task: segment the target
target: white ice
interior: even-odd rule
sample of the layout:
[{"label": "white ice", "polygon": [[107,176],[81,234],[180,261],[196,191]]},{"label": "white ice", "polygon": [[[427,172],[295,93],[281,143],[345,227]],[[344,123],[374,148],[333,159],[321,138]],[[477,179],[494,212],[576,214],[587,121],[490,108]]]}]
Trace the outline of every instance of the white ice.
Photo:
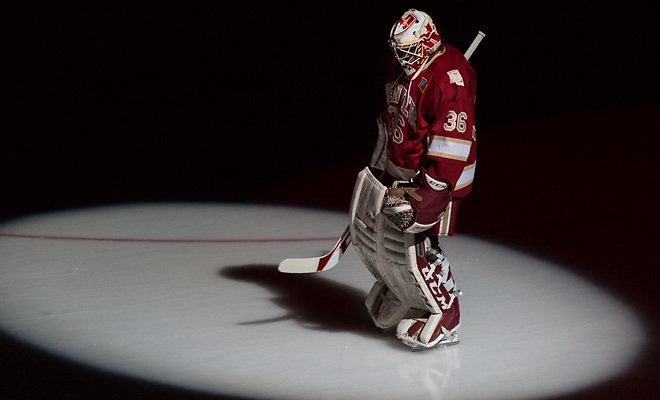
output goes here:
[{"label": "white ice", "polygon": [[[0,328],[6,333],[62,357],[116,373],[206,392],[262,398],[459,399],[506,399],[554,397],[583,389],[619,375],[637,358],[646,340],[646,332],[633,310],[604,291],[558,265],[461,234],[441,242],[451,262],[457,285],[462,291],[462,327],[458,346],[422,352],[410,352],[392,333],[376,330],[362,302],[374,281],[351,248],[334,269],[319,274],[289,275],[277,272],[277,265],[283,258],[319,256],[328,250],[347,225],[346,214],[317,210],[270,206],[227,204],[139,204],[64,211],[15,220],[0,226]],[[321,238],[316,241],[294,241],[303,238]]]}]

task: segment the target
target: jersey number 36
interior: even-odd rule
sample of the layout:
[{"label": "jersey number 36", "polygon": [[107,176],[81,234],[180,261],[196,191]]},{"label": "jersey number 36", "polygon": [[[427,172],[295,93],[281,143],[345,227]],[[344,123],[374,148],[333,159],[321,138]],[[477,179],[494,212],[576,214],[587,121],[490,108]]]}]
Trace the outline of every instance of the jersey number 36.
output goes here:
[{"label": "jersey number 36", "polygon": [[461,112],[457,114],[454,110],[450,110],[447,115],[447,120],[443,126],[446,131],[451,131],[456,130],[461,133],[465,133],[467,129],[467,125],[466,121],[468,117],[465,112]]}]

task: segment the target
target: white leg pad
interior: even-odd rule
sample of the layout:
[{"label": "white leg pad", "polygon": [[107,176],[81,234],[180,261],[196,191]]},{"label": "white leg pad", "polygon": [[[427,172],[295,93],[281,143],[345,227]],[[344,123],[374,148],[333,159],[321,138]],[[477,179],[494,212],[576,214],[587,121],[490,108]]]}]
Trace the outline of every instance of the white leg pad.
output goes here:
[{"label": "white leg pad", "polygon": [[375,282],[365,302],[365,304],[376,326],[384,329],[397,325],[400,321],[407,314],[409,307],[396,298],[396,297],[387,287],[383,282]]},{"label": "white leg pad", "polygon": [[386,189],[374,176],[367,167],[359,173],[354,189],[350,209],[350,227],[352,242],[357,254],[377,281],[385,284],[398,300],[408,308],[428,310],[427,302],[423,299],[411,272],[411,266],[416,265],[415,252],[414,234],[405,234],[392,227],[388,224],[385,216],[380,213]]}]

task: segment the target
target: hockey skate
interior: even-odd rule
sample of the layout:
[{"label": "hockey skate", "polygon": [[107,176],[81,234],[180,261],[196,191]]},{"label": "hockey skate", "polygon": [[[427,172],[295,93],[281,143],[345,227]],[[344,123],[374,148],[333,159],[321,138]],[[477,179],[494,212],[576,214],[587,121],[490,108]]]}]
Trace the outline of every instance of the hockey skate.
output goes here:
[{"label": "hockey skate", "polygon": [[397,337],[413,351],[417,351],[454,345],[459,343],[458,335],[458,331],[460,327],[460,315],[458,299],[455,299],[450,309],[445,311],[441,314],[431,314],[425,318],[405,319],[401,320],[397,327]]}]

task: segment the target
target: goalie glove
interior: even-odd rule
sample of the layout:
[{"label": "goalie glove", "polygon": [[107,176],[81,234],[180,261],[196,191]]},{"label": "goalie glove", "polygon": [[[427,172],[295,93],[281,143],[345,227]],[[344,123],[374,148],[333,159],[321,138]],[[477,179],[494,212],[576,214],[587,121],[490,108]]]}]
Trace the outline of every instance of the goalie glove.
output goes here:
[{"label": "goalie glove", "polygon": [[413,182],[404,182],[398,181],[386,191],[383,202],[382,213],[386,215],[395,228],[405,233],[418,233],[428,230],[440,220],[451,198],[448,184],[444,182],[431,177],[423,170],[414,178]]}]

